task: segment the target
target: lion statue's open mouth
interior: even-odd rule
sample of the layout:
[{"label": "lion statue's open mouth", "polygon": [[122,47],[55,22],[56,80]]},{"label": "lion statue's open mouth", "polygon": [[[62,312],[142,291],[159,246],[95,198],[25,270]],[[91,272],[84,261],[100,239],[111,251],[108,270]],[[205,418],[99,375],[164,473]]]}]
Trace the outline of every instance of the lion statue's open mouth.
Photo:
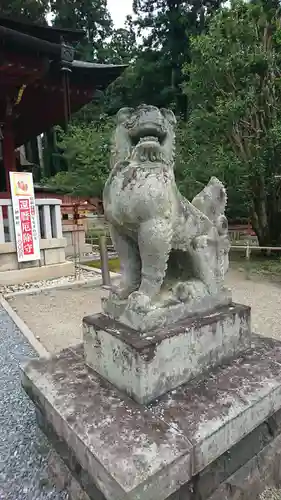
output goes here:
[{"label": "lion statue's open mouth", "polygon": [[137,127],[136,127],[129,131],[129,134],[131,138],[133,145],[137,145],[139,142],[150,141],[150,142],[155,141],[161,144],[163,144],[167,136],[167,132],[163,126],[155,124],[149,123],[144,123]]}]

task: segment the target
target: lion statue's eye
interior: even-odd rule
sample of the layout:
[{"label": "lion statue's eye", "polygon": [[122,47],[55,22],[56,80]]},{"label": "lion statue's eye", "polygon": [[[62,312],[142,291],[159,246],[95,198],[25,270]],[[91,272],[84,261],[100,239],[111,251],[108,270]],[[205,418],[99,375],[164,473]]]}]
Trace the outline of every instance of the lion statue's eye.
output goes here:
[{"label": "lion statue's eye", "polygon": [[137,121],[137,117],[133,116],[135,117],[132,117],[126,121],[125,125],[128,127],[134,127],[132,126],[136,125]]},{"label": "lion statue's eye", "polygon": [[133,113],[134,113],[134,109],[132,108],[122,108],[117,114],[117,115],[116,119],[118,124],[122,124],[123,123],[130,119]]}]

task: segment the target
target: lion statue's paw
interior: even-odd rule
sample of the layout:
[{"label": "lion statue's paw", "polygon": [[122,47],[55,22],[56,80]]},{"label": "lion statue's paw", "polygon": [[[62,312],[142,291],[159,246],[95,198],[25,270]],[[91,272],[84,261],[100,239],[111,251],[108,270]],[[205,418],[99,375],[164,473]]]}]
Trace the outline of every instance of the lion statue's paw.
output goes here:
[{"label": "lion statue's paw", "polygon": [[191,280],[187,282],[179,282],[173,289],[173,295],[179,300],[183,302],[189,302],[201,298],[207,294],[207,289],[203,282],[199,280]]},{"label": "lion statue's paw", "polygon": [[192,244],[194,250],[204,249],[208,247],[210,240],[210,238],[206,235],[202,235],[193,239]]},{"label": "lion statue's paw", "polygon": [[134,292],[129,296],[128,301],[127,309],[132,310],[138,312],[148,312],[151,308],[151,301],[150,297],[146,295],[141,292]]}]

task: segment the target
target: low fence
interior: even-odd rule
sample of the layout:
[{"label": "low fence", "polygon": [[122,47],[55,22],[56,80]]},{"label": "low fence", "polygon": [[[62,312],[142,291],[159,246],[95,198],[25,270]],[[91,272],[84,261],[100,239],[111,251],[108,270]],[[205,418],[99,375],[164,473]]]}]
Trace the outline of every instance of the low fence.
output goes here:
[{"label": "low fence", "polygon": [[73,264],[66,261],[65,250],[66,243],[63,237],[61,211],[61,201],[53,198],[51,199],[43,198],[35,199],[35,206],[38,230],[40,238],[40,259],[35,261],[22,262],[18,262],[14,221],[12,203],[10,198],[0,199],[0,278],[1,284],[20,284],[22,280],[31,281],[43,279],[52,279],[73,272]]},{"label": "low fence", "polygon": [[[114,248],[110,239],[110,246],[108,247],[107,243],[108,239],[106,235],[102,235],[98,238],[96,238],[97,242],[96,249],[99,249],[100,255],[101,268],[103,280],[103,285],[109,286],[111,282],[110,278],[109,265],[109,259],[108,252]],[[269,254],[272,252],[281,252],[281,247],[272,247],[258,246],[252,245],[248,242],[244,245],[231,245],[230,250],[233,251],[239,251],[245,253],[245,258],[247,262],[250,262],[251,252],[258,252],[265,251]]]},{"label": "low fence", "polygon": [[231,250],[236,250],[243,251],[245,254],[245,258],[250,261],[251,253],[257,251],[260,251],[258,252],[265,251],[268,256],[273,252],[281,252],[281,247],[269,247],[263,246],[253,245],[248,242],[244,245],[231,245]]},{"label": "low fence", "polygon": [[100,240],[101,237],[105,238],[106,244],[108,251],[112,252],[114,251],[114,247],[111,239],[110,236],[104,235],[97,236],[93,237],[86,235],[85,242],[86,240],[86,243],[91,245],[94,252],[99,250]]},{"label": "low fence", "polygon": [[[35,199],[37,223],[40,235],[40,239],[55,239],[62,238],[61,206],[60,200],[54,199]],[[0,244],[8,243],[15,243],[15,233],[12,203],[11,199],[0,199]]]}]

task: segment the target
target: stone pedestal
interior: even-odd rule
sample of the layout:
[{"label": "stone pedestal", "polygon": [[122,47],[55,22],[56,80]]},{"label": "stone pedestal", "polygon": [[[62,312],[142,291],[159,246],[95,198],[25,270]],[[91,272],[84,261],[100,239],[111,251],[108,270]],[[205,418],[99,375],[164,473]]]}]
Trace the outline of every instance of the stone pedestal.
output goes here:
[{"label": "stone pedestal", "polygon": [[155,330],[145,333],[141,333],[113,320],[102,314],[86,317],[83,321],[85,359],[87,364],[103,377],[141,404],[145,404],[214,367],[221,363],[233,358],[251,345],[250,307],[232,304],[201,315],[194,315],[169,327]]},{"label": "stone pedestal", "polygon": [[281,462],[280,457],[281,435],[281,342],[254,336],[251,349],[231,362],[210,371],[205,378],[196,379],[168,393],[149,405],[144,406],[135,402],[102,378],[85,364],[82,346],[74,349],[68,349],[52,359],[31,361],[23,370],[23,386],[36,405],[38,422],[71,472],[79,483],[82,491],[92,500],[199,500],[256,500],[266,486],[279,486],[281,481]]}]

